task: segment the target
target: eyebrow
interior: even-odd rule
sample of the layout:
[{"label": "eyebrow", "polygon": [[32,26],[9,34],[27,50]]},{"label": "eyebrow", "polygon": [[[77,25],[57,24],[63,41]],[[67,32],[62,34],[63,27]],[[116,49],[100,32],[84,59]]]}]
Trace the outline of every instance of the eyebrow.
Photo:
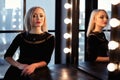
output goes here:
[{"label": "eyebrow", "polygon": [[43,13],[32,13],[35,14],[45,14]]}]

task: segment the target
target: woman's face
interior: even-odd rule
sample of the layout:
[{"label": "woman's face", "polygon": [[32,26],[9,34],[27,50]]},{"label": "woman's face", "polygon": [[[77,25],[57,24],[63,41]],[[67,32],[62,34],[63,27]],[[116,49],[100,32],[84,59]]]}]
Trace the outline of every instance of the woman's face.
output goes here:
[{"label": "woman's face", "polygon": [[107,16],[106,12],[102,11],[99,11],[95,18],[95,26],[102,27],[103,28],[107,25],[108,21],[108,14]]},{"label": "woman's face", "polygon": [[32,18],[32,27],[40,27],[44,24],[45,16],[44,11],[42,9],[38,8],[37,7],[33,13]]}]

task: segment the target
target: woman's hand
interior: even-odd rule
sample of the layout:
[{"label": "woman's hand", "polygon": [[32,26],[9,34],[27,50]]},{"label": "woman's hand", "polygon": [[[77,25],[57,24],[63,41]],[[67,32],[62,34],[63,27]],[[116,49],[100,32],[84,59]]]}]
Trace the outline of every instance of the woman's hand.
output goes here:
[{"label": "woman's hand", "polygon": [[43,67],[47,65],[48,64],[44,61],[42,61],[40,62],[35,63],[28,65],[24,64],[20,66],[22,67],[19,67],[23,70],[21,74],[22,75],[26,75],[24,76],[32,74],[35,70],[37,68]]},{"label": "woman's hand", "polygon": [[34,64],[30,64],[32,65],[23,65],[22,64],[21,69],[23,68],[23,70],[21,74],[21,75],[25,75],[24,76],[32,74],[35,70],[36,69],[36,65]]}]

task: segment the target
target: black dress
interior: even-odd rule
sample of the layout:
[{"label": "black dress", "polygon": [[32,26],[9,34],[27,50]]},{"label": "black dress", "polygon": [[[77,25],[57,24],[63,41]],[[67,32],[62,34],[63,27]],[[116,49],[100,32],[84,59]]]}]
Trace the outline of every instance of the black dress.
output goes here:
[{"label": "black dress", "polygon": [[109,56],[107,55],[108,51],[108,40],[106,38],[104,33],[102,31],[101,33],[97,32],[93,32],[88,36],[87,41],[87,52],[86,56],[87,54],[86,58],[88,58],[85,60],[90,61],[95,61],[98,56],[105,57]]},{"label": "black dress", "polygon": [[[11,56],[12,57],[19,46],[20,52],[20,53],[19,57],[17,61],[21,63],[30,64],[37,62],[44,61],[48,64],[51,58],[52,52],[53,54],[54,44],[54,37],[53,35],[48,33],[49,32],[45,32],[41,34],[32,34],[27,32],[23,32],[23,33],[18,34],[15,38],[6,52],[4,56],[5,57]],[[26,77],[19,75],[21,74],[21,70],[20,70],[17,68],[13,66],[10,66],[10,69],[9,67],[5,75],[4,80],[28,80],[26,79],[24,78]]]}]

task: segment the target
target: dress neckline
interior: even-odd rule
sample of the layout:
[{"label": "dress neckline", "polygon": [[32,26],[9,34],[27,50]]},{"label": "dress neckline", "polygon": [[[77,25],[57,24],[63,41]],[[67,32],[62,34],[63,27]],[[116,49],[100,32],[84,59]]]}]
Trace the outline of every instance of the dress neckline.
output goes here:
[{"label": "dress neckline", "polygon": [[39,34],[33,33],[28,32],[28,34],[33,35],[42,35],[46,33],[44,32]]}]

